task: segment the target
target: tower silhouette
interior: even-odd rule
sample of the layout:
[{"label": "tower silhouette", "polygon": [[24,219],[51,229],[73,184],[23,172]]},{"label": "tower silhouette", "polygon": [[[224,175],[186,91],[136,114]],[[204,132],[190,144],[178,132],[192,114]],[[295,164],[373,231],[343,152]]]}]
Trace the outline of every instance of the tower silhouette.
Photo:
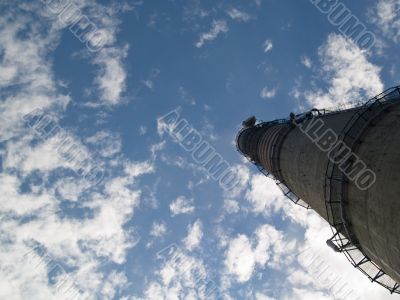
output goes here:
[{"label": "tower silhouette", "polygon": [[400,201],[400,87],[394,87],[362,104],[341,107],[334,110],[323,110],[313,109],[305,113],[296,115],[291,113],[289,118],[257,123],[256,117],[251,117],[244,121],[236,140],[238,150],[263,173],[274,180],[286,196],[295,203],[309,209],[313,209],[331,225],[333,236],[327,241],[327,245],[337,252],[344,253],[350,262],[372,280],[385,287],[392,293],[400,293]]}]

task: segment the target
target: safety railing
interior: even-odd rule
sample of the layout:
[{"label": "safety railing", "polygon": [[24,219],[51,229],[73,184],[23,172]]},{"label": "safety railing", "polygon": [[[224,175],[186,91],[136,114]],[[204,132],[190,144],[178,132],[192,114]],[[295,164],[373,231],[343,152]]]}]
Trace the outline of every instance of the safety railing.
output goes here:
[{"label": "safety railing", "polygon": [[[248,157],[245,153],[241,152],[240,148],[238,147],[238,143],[236,143],[236,147],[238,152],[247,158],[248,161],[256,166],[259,171],[267,177],[271,179],[275,182],[282,192],[285,197],[286,197],[295,204],[307,209],[311,208],[306,202],[299,197],[290,189],[286,185],[282,180],[277,178],[273,173],[267,170],[257,161],[253,161],[251,157]],[[266,122],[261,122],[255,125],[255,127],[268,127],[280,124],[290,124],[290,119],[279,119],[274,121]],[[243,128],[237,135],[236,140],[237,142],[240,135],[247,128]],[[274,157],[270,159],[275,159]]]},{"label": "safety railing", "polygon": [[[392,293],[400,294],[400,285],[388,275],[363,252],[356,237],[352,231],[351,224],[346,214],[345,205],[346,201],[345,190],[347,183],[347,179],[333,159],[329,159],[325,176],[325,202],[328,219],[334,236],[326,243],[336,251],[344,253],[350,263],[368,277],[372,282],[376,282],[387,289]],[[387,90],[381,94],[369,100],[361,106],[358,107],[353,116],[344,127],[339,137],[342,147],[337,147],[335,152],[331,154],[333,158],[339,153],[343,147],[347,146],[354,152],[364,131],[378,116],[385,112],[386,104],[392,101],[400,101],[400,87],[395,87]]]}]

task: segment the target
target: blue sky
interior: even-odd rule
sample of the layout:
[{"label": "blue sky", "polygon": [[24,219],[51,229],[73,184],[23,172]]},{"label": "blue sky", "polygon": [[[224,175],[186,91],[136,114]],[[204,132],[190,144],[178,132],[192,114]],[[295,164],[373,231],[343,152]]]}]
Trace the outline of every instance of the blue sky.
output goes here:
[{"label": "blue sky", "polygon": [[[239,299],[346,299],[389,299],[398,299],[354,269],[342,255],[334,253],[324,243],[332,235],[329,226],[314,213],[297,206],[285,199],[272,181],[260,174],[236,152],[234,140],[242,120],[253,114],[264,121],[280,118],[315,107],[333,107],[367,99],[398,83],[399,60],[397,43],[400,39],[400,0],[341,1],[348,11],[374,38],[373,46],[367,48],[332,22],[312,1],[266,0],[231,1],[179,0],[157,1],[6,1],[1,1],[0,32],[0,195],[0,299]],[[186,120],[232,169],[237,178],[236,187],[226,190],[174,139],[173,126],[162,117],[174,110],[180,120]],[[70,31],[74,20],[66,19],[66,7],[87,20],[103,40],[96,40],[96,35],[78,36]]]}]

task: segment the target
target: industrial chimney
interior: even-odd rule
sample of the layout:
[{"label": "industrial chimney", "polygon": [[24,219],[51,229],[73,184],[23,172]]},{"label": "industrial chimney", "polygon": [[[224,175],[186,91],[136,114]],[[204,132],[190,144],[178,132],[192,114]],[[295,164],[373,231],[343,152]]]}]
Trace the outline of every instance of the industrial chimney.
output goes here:
[{"label": "industrial chimney", "polygon": [[255,116],[243,121],[243,127],[237,137],[237,149],[262,172],[267,176],[274,179],[285,195],[295,203],[314,210],[331,225],[334,234],[326,244],[336,251],[344,253],[350,262],[373,281],[385,287],[392,293],[400,293],[400,122],[400,87],[394,87],[360,105],[332,110],[320,110],[316,109],[297,115],[291,113],[289,118],[257,123]]}]

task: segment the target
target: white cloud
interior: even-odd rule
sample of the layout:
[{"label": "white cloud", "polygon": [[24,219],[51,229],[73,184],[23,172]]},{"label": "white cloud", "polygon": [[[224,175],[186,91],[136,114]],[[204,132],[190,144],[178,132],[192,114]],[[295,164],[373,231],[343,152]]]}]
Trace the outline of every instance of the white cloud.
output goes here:
[{"label": "white cloud", "polygon": [[321,300],[332,300],[336,299],[320,291],[312,291],[305,289],[301,289],[295,288],[294,287],[293,292],[290,296],[291,297],[286,297],[285,300],[293,299],[306,300],[310,299]]},{"label": "white cloud", "polygon": [[[257,214],[261,212],[268,217],[282,213],[282,219],[288,219],[299,228],[305,228],[304,241],[300,247],[296,239],[273,229],[266,227],[262,229],[258,228],[251,238],[245,235],[240,235],[235,239],[228,241],[228,251],[230,259],[225,262],[230,274],[235,276],[238,281],[247,281],[253,276],[257,267],[261,268],[266,265],[258,262],[266,261],[271,268],[282,270],[287,273],[291,288],[282,290],[277,299],[307,299],[312,296],[323,299],[337,299],[341,293],[351,293],[351,299],[385,299],[389,297],[386,290],[375,284],[371,284],[367,277],[353,267],[343,254],[337,253],[327,247],[325,241],[331,237],[332,233],[329,224],[313,211],[304,209],[292,204],[289,199],[285,198],[272,180],[266,178],[262,175],[255,175],[250,181],[250,188],[246,194],[246,198],[250,203],[253,213]],[[246,259],[238,255],[242,250],[246,255]],[[260,249],[258,258],[256,258],[256,249]]]},{"label": "white cloud", "polygon": [[272,40],[268,39],[264,42],[263,47],[263,49],[265,53],[270,52],[268,51],[272,51],[273,47],[273,43]]},{"label": "white cloud", "polygon": [[252,276],[257,266],[263,269],[266,267],[267,263],[273,268],[277,268],[281,266],[283,262],[283,256],[293,251],[295,245],[293,242],[289,243],[284,240],[283,233],[277,230],[271,225],[266,224],[257,228],[252,238],[250,238],[243,234],[238,235],[238,236],[230,241],[225,256],[225,264],[228,274],[233,275],[236,280],[240,282],[247,282]]},{"label": "white cloud", "polygon": [[196,106],[196,99],[182,86],[180,86],[178,90],[179,93],[181,98],[184,102],[188,103],[194,106],[195,104]]},{"label": "white cloud", "polygon": [[227,33],[229,29],[227,24],[226,21],[222,20],[215,20],[212,22],[212,26],[209,32],[203,33],[201,34],[199,39],[195,47],[200,48],[207,42],[215,40],[221,33]]},{"label": "white cloud", "polygon": [[95,80],[95,81],[99,88],[101,93],[101,99],[105,104],[112,105],[120,103],[122,99],[121,94],[125,91],[126,85],[126,73],[123,62],[127,55],[128,49],[128,45],[126,45],[121,49],[115,47],[105,48],[102,49],[93,61],[93,63],[100,66],[100,71]]},{"label": "white cloud", "polygon": [[72,178],[64,178],[60,180],[56,183],[56,191],[58,192],[62,199],[75,202],[78,201],[81,194],[85,189],[89,187],[89,185],[86,181],[82,180],[78,180],[74,178],[70,177]]},{"label": "white cloud", "polygon": [[[136,210],[141,201],[141,191],[138,177],[155,171],[155,166],[150,162],[134,162],[119,156],[111,161],[106,159],[118,153],[121,147],[119,137],[113,140],[111,132],[101,132],[88,142],[99,146],[103,139],[112,141],[99,148],[104,158],[103,162],[110,171],[110,176],[100,186],[88,187],[77,177],[71,177],[72,165],[59,158],[50,144],[34,140],[28,128],[22,127],[21,116],[39,107],[52,111],[58,118],[72,100],[59,91],[59,83],[55,82],[52,63],[47,60],[51,50],[57,48],[63,26],[53,23],[48,30],[41,26],[42,19],[32,19],[35,3],[12,3],[15,10],[20,8],[27,13],[19,15],[12,13],[0,18],[0,51],[2,55],[0,80],[1,94],[4,100],[0,104],[0,139],[4,146],[1,151],[2,171],[0,178],[0,255],[3,259],[0,274],[0,299],[7,299],[47,299],[67,298],[57,293],[48,281],[48,269],[41,256],[30,252],[36,243],[44,247],[52,261],[67,266],[69,276],[78,288],[97,298],[104,299],[122,298],[126,300],[129,296],[123,297],[121,291],[130,289],[127,277],[123,272],[112,270],[115,264],[120,266],[126,262],[128,254],[138,241],[135,228],[129,227]],[[150,299],[207,299],[202,289],[207,282],[207,270],[203,260],[185,252],[198,248],[203,235],[203,225],[199,220],[188,227],[188,234],[184,241],[185,249],[178,250],[180,257],[167,259],[157,269],[154,280],[146,276],[145,298]],[[230,241],[228,234],[221,243],[221,247],[227,246],[226,269],[240,281],[249,280],[257,268],[279,268],[287,262],[284,254],[293,248],[280,231],[266,225],[258,227],[253,236],[238,235]],[[120,103],[126,82],[126,72],[123,65],[124,54],[102,56],[104,52],[94,58],[102,70],[96,76],[103,102],[111,105]],[[266,181],[258,181],[256,177],[251,177],[247,167],[240,165],[236,169],[240,173],[241,181],[236,190],[237,194],[244,190],[250,180],[251,188],[246,194],[246,198],[254,213],[276,212],[285,205]],[[333,272],[346,275],[345,279],[366,294],[366,300],[389,298],[388,292],[373,285],[358,271],[353,270],[345,258],[325,247],[321,255],[333,265]],[[320,246],[330,233],[328,225],[315,218],[310,218],[308,214],[285,209],[284,217],[296,220],[298,224],[307,229],[305,246]],[[308,289],[300,285],[299,278],[306,270],[306,263],[300,259],[300,270],[293,270],[291,283],[297,285],[286,299],[324,298],[326,286],[319,283],[319,278],[313,274],[305,274],[312,288]],[[109,16],[116,16],[113,12],[91,1],[80,1],[103,25],[109,23],[110,44],[105,52],[123,51],[114,45],[117,21]],[[194,213],[194,200],[179,197],[171,205],[171,213]],[[154,221],[150,234],[155,237],[164,236],[167,224]],[[64,211],[60,203],[67,199],[74,209],[82,210],[82,217]],[[237,212],[239,208],[238,202],[232,198],[226,199],[225,206],[226,211]],[[249,258],[240,258],[237,248],[249,254]],[[256,299],[263,300],[270,298],[257,292]],[[163,147],[161,143],[151,148],[155,152]],[[106,270],[102,269],[104,261],[109,263]],[[112,80],[109,84],[103,84],[106,79]],[[54,172],[61,167],[63,172]],[[35,261],[43,261],[36,266]],[[75,142],[80,140],[72,136]]]},{"label": "white cloud", "polygon": [[232,199],[225,199],[224,202],[224,210],[229,214],[235,214],[239,212],[240,208],[239,203],[236,201]]},{"label": "white cloud", "polygon": [[134,178],[139,176],[143,174],[146,174],[154,172],[154,165],[151,163],[147,161],[141,162],[132,162],[128,161],[124,163],[124,172],[132,178]]},{"label": "white cloud", "polygon": [[167,231],[167,227],[165,223],[161,222],[153,222],[150,233],[151,236],[159,238],[165,235]]},{"label": "white cloud", "polygon": [[169,207],[171,212],[172,216],[175,216],[179,214],[188,214],[193,213],[195,209],[194,204],[193,206],[194,200],[192,199],[188,199],[184,196],[180,196],[172,202]]},{"label": "white cloud", "polygon": [[158,143],[154,144],[150,146],[150,150],[152,155],[153,161],[157,156],[158,152],[160,152],[165,149],[166,142],[165,140]]},{"label": "white cloud", "polygon": [[218,136],[216,132],[215,127],[206,117],[203,123],[204,123],[199,131],[201,135],[202,135],[204,139],[207,139],[212,141],[216,141],[218,138]]},{"label": "white cloud", "polygon": [[[103,105],[111,106],[121,103],[122,99],[121,94],[125,91],[126,85],[126,72],[123,62],[127,55],[129,46],[125,45],[121,47],[116,45],[120,22],[119,18],[119,14],[133,9],[141,3],[139,1],[133,4],[119,3],[114,3],[107,6],[97,2],[88,0],[80,1],[73,0],[68,7],[76,9],[90,21],[95,26],[102,37],[105,37],[105,46],[90,56],[85,54],[82,56],[92,57],[91,62],[99,67],[94,81],[99,95],[100,101],[96,103],[90,101],[87,105],[95,107]],[[60,32],[72,25],[72,20],[64,17],[69,13],[62,13],[57,9],[47,9],[52,5],[58,7],[53,3],[47,6],[41,2],[38,11],[41,16],[49,21],[54,28]],[[87,51],[85,43],[82,43],[83,52]],[[93,94],[95,90],[89,88],[89,94]],[[71,31],[68,34],[74,35]],[[72,38],[79,39],[75,36]]]},{"label": "white cloud", "polygon": [[203,225],[201,221],[200,220],[196,220],[193,224],[188,226],[188,233],[184,241],[185,246],[188,251],[192,251],[197,248],[199,247],[201,240],[203,236]]},{"label": "white cloud", "polygon": [[0,77],[0,86],[8,86],[12,81],[16,77],[18,69],[14,66],[10,66],[4,65],[2,67],[2,71]]},{"label": "white cloud", "polygon": [[171,134],[175,128],[179,120],[179,116],[180,116],[179,112],[179,108],[172,111],[161,117],[157,117],[157,132],[160,137],[161,137],[165,134],[163,133],[167,133]]},{"label": "white cloud", "polygon": [[146,86],[148,89],[153,90],[154,88],[154,82],[150,80],[143,80],[142,82],[144,86]]},{"label": "white cloud", "polygon": [[249,168],[244,164],[237,164],[233,166],[232,167],[232,171],[236,173],[239,180],[235,187],[234,187],[230,190],[225,190],[224,193],[226,197],[230,198],[238,196],[242,191],[246,188],[251,176]]},{"label": "white cloud", "polygon": [[285,201],[289,201],[283,195],[281,190],[280,190],[272,179],[268,178],[261,174],[256,174],[258,175],[253,176],[250,182],[250,188],[246,194],[246,200],[250,203],[252,211],[255,213],[263,213],[269,215],[274,212],[282,208],[282,204]]},{"label": "white cloud", "polygon": [[104,157],[111,157],[115,155],[121,151],[122,146],[122,142],[119,134],[117,133],[103,130],[98,132],[94,135],[87,138],[85,141],[90,144],[93,145],[97,152]]},{"label": "white cloud", "polygon": [[[90,218],[78,219],[72,216],[63,219],[56,213],[64,210],[60,207],[52,190],[43,187],[35,193],[28,193],[20,194],[19,187],[21,178],[10,175],[4,175],[0,180],[0,191],[7,198],[2,198],[1,205],[2,214],[6,214],[10,217],[15,216],[16,220],[10,219],[1,223],[0,231],[11,230],[7,235],[8,243],[0,243],[0,254],[7,262],[1,275],[9,277],[4,282],[8,282],[8,288],[1,292],[4,297],[10,299],[25,299],[24,293],[37,289],[36,295],[48,293],[52,289],[48,285],[46,269],[40,270],[32,281],[32,271],[27,270],[28,266],[34,270],[36,264],[32,263],[32,257],[27,261],[22,259],[29,250],[29,245],[35,243],[42,245],[54,262],[62,262],[70,268],[77,269],[71,275],[79,288],[92,294],[101,293],[111,295],[113,290],[119,288],[121,281],[113,281],[113,288],[109,287],[105,288],[102,272],[98,269],[101,265],[101,258],[120,264],[125,262],[127,251],[137,243],[137,237],[134,231],[122,227],[132,216],[135,208],[139,202],[139,191],[132,189],[132,177],[121,176],[106,182],[103,195],[90,192],[85,201],[79,203],[84,207],[91,210],[94,215]],[[35,216],[21,223],[20,218]],[[48,299],[54,299],[50,296],[42,296]],[[12,172],[9,168],[4,172]]]},{"label": "white cloud", "polygon": [[284,218],[289,218],[294,223],[299,224],[302,228],[306,228],[311,224],[318,223],[316,220],[322,219],[312,210],[307,210],[294,204],[291,200],[287,198],[276,184],[275,181],[262,174],[257,174],[251,177],[249,189],[246,190],[245,197],[250,206],[248,210],[257,215],[262,214],[266,217],[270,217],[275,214],[284,213]]},{"label": "white cloud", "polygon": [[256,293],[255,297],[256,299],[257,300],[273,300],[275,299],[261,293]]},{"label": "white cloud", "polygon": [[381,68],[369,62],[367,52],[361,49],[353,42],[340,35],[334,34],[330,34],[327,41],[319,50],[319,54],[322,66],[323,76],[330,86],[328,94],[319,89],[312,91],[306,91],[305,96],[311,106],[321,108],[328,108],[332,106],[350,103],[357,101],[363,101],[380,93],[384,87],[379,75]]},{"label": "white cloud", "polygon": [[212,281],[208,280],[206,269],[202,260],[189,255],[181,249],[173,247],[170,249],[163,250],[160,255],[163,260],[156,272],[156,278],[148,283],[145,289],[143,298],[134,298],[137,299],[144,299],[148,300],[159,299],[188,299],[192,300],[199,299],[201,300],[212,299],[212,295],[208,294]]},{"label": "white cloud", "polygon": [[[6,144],[5,148],[6,152],[4,156],[4,166],[8,168],[17,168],[25,176],[37,170],[47,172],[53,171],[59,168],[71,169],[77,172],[81,168],[87,171],[92,167],[96,166],[101,168],[101,165],[93,159],[91,154],[87,147],[81,143],[78,137],[62,128],[58,133],[43,139],[34,136],[32,132],[37,132],[27,126],[26,131],[26,135],[20,138]],[[57,125],[51,125],[51,128],[57,128]]]},{"label": "white cloud", "polygon": [[[0,136],[3,146],[1,151],[2,171],[0,178],[0,210],[1,222],[0,255],[3,259],[0,274],[0,299],[26,299],[34,295],[35,299],[59,299],[68,297],[59,293],[49,282],[49,258],[53,265],[58,264],[65,266],[65,272],[78,289],[101,299],[111,299],[127,285],[126,275],[109,269],[103,273],[103,262],[114,264],[124,264],[128,250],[136,245],[138,238],[135,229],[127,225],[140,201],[140,191],[136,186],[137,177],[153,170],[151,165],[130,162],[126,159],[105,160],[100,163],[106,165],[113,176],[97,186],[87,187],[82,178],[71,172],[76,167],[58,155],[55,145],[59,145],[61,137],[55,136],[45,141],[35,138],[31,129],[24,125],[22,116],[39,108],[51,113],[57,121],[71,101],[70,97],[59,91],[63,85],[54,79],[51,51],[57,48],[65,24],[61,24],[57,18],[50,18],[46,13],[42,2],[21,2],[3,1],[4,14],[0,19],[0,50],[2,57],[0,68],[5,70],[0,77],[1,96],[3,100],[0,104],[0,117],[1,123]],[[86,11],[102,24],[106,22],[113,37],[118,21],[108,8],[91,1],[80,1],[79,5],[85,6]],[[103,73],[97,75],[100,83],[106,78],[113,80],[119,76],[109,75],[116,70],[114,58],[107,50],[94,55],[96,63],[102,66]],[[69,134],[70,142],[82,146],[83,154],[90,154],[74,134]],[[82,215],[72,213],[62,205],[63,200],[71,201],[67,204],[74,209],[82,211]],[[39,255],[31,250],[37,245],[47,251]],[[108,86],[103,85],[105,95],[112,95],[117,100],[117,93],[107,93]],[[119,87],[123,86],[122,80],[117,80]],[[103,63],[101,59],[110,60]]]},{"label": "white cloud", "polygon": [[[54,198],[51,194],[37,193],[30,195],[28,194],[24,195],[20,195],[19,190],[20,184],[21,184],[19,179],[17,176],[5,173],[0,175],[0,191],[2,195],[1,207],[0,210],[2,214],[6,214],[10,216],[27,216],[40,210],[44,210],[55,211],[57,206],[54,202]],[[18,203],[18,205],[14,204]]]},{"label": "white cloud", "polygon": [[147,127],[143,125],[142,124],[139,128],[139,135],[142,136],[146,134],[147,132]]},{"label": "white cloud", "polygon": [[110,299],[108,300],[114,299],[117,292],[120,288],[126,286],[128,282],[128,280],[125,274],[120,272],[112,271],[106,278],[101,291],[102,297],[104,299]]},{"label": "white cloud", "polygon": [[260,97],[263,99],[269,99],[275,97],[276,93],[276,89],[275,88],[269,89],[268,87],[264,87],[261,91],[260,93]]},{"label": "white cloud", "polygon": [[252,250],[250,241],[246,235],[240,235],[232,241],[230,241],[228,250],[226,256],[225,264],[229,273],[234,274],[239,282],[245,282],[249,280],[254,270],[256,263],[255,259],[253,255],[253,250]]},{"label": "white cloud", "polygon": [[228,10],[227,13],[233,20],[244,22],[248,22],[252,18],[250,14],[247,13],[236,8],[232,8]]},{"label": "white cloud", "polygon": [[[46,142],[39,143],[33,147],[30,147],[31,140],[25,139],[17,141],[14,143],[8,143],[6,153],[4,157],[4,165],[9,168],[13,166],[17,168],[21,171],[26,175],[36,170],[50,171],[56,169],[60,167],[67,167],[67,163],[60,157],[52,143]],[[17,149],[20,149],[20,152],[16,152]],[[46,160],[41,158],[46,157]]]},{"label": "white cloud", "polygon": [[392,40],[396,43],[400,41],[400,0],[379,0],[374,8],[370,10],[370,16],[374,23],[380,28],[384,35]]},{"label": "white cloud", "polygon": [[305,67],[310,68],[312,67],[312,63],[311,59],[307,56],[302,56],[301,61],[301,62]]},{"label": "white cloud", "polygon": [[335,299],[340,298],[347,293],[347,298],[371,300],[378,299],[400,299],[400,297],[393,295],[389,296],[388,291],[376,284],[371,283],[367,277],[349,263],[344,254],[335,252],[326,245],[325,241],[332,237],[332,232],[328,223],[320,217],[314,211],[301,221],[306,227],[304,244],[298,250],[297,260],[300,265],[300,269],[291,269],[289,279],[294,288],[284,299],[292,299],[297,297],[300,299],[308,299],[307,296],[318,295],[323,298],[320,299]]},{"label": "white cloud", "polygon": [[158,243],[161,241],[163,241],[163,237],[167,234],[167,225],[166,223],[161,221],[161,222],[154,221],[152,224],[149,234],[150,236],[149,240],[146,245],[146,248],[150,248],[157,243]]},{"label": "white cloud", "polygon": [[[27,129],[23,125],[22,117],[27,114],[38,108],[47,109],[51,109],[55,115],[64,110],[71,100],[69,96],[57,92],[57,83],[53,80],[52,67],[52,63],[47,60],[47,56],[54,43],[59,37],[61,33],[43,27],[40,23],[34,22],[30,14],[21,12],[19,14],[8,12],[6,9],[0,18],[0,52],[2,56],[0,64],[1,73],[0,78],[0,87],[2,99],[0,103],[0,121],[2,125],[0,128],[0,140],[6,140],[20,133],[24,134]],[[31,34],[25,35],[20,34],[23,29]],[[10,88],[15,88],[12,93],[5,92]],[[15,2],[11,5],[15,6]]]}]

